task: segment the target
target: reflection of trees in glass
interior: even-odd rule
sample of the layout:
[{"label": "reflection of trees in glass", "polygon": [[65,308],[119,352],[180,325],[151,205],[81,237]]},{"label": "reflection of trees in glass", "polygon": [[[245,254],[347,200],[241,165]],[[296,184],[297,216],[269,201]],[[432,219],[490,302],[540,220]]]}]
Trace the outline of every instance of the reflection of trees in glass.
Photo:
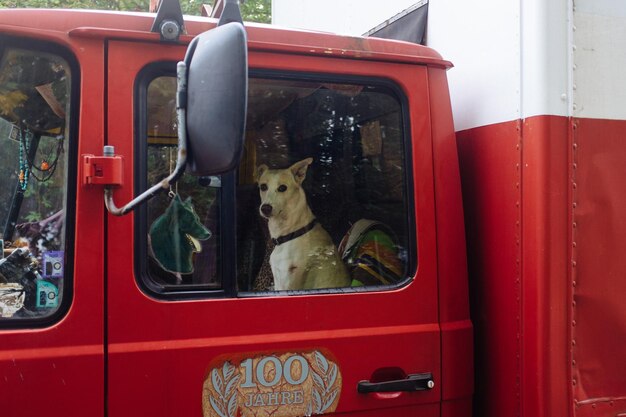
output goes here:
[{"label": "reflection of trees in glass", "polygon": [[[60,160],[55,169],[51,177],[44,181],[37,180],[32,174],[25,194],[25,198],[21,208],[18,223],[29,221],[38,221],[47,218],[63,208],[65,168],[63,161],[63,155],[59,155]],[[41,166],[43,161],[50,163],[56,156],[58,141],[64,138],[43,136],[40,140],[36,155],[32,162]],[[42,172],[35,174],[43,179],[47,177],[46,172]]]},{"label": "reflection of trees in glass", "polygon": [[18,178],[17,174],[18,170],[18,145],[17,141],[9,139],[13,125],[5,120],[0,118],[0,228],[4,227],[4,222],[10,208],[12,195],[17,183]]},{"label": "reflection of trees in glass", "polygon": [[[170,174],[176,166],[177,152],[177,126],[175,97],[176,85],[176,78],[168,76],[161,76],[151,81],[148,87],[147,100],[147,130],[148,142],[147,181],[149,185],[155,184]],[[193,205],[201,220],[204,220],[215,197],[215,189],[198,185],[198,178],[185,173],[172,188],[172,193],[178,193],[184,199],[191,196]],[[149,201],[149,215],[148,224],[152,223],[159,215],[163,213],[169,204],[170,199],[165,192]]]},{"label": "reflection of trees in glass", "polygon": [[63,61],[53,55],[16,49],[12,49],[5,52],[0,69],[0,116],[12,122],[24,126],[32,131],[42,132],[63,129],[65,122],[65,110],[68,102],[67,98],[68,82]]},{"label": "reflection of trees in glass", "polygon": [[[17,220],[18,223],[45,219],[63,208],[65,195],[65,154],[66,140],[64,134],[67,116],[69,97],[69,80],[66,63],[60,58],[47,53],[17,49],[7,49],[0,61],[0,226],[4,226],[14,197],[21,169],[30,173]],[[34,158],[27,158],[29,146],[33,146]],[[22,150],[22,161],[20,167],[20,146]],[[23,134],[26,139],[20,143]]]},{"label": "reflection of trees in glass", "polygon": [[176,78],[169,76],[162,76],[151,81],[147,92],[147,101],[148,105],[147,114],[147,119],[148,139],[149,143],[165,143],[173,145],[177,144],[177,122],[175,96],[176,88]]},{"label": "reflection of trees in glass", "polygon": [[[18,7],[25,8],[62,8],[111,10],[134,11],[149,11],[150,0],[18,0],[0,0],[0,7],[7,8],[14,8]],[[264,23],[271,23],[271,0],[247,0],[240,6],[243,20]],[[203,4],[212,3],[211,1],[201,0],[188,0],[181,2],[181,8],[184,14],[191,15],[199,15]]]}]

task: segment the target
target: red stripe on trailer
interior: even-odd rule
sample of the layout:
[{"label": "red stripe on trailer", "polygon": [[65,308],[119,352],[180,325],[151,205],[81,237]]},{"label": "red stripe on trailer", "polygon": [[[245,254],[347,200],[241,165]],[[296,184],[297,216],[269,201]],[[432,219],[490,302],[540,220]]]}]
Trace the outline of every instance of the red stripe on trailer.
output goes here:
[{"label": "red stripe on trailer", "polygon": [[576,417],[612,417],[626,412],[626,366],[624,342],[626,338],[626,257],[624,253],[626,240],[626,120],[574,119],[572,152],[573,158],[572,193],[574,206],[572,217],[572,252],[571,273],[573,288],[571,332],[572,340],[572,383]]},{"label": "red stripe on trailer", "polygon": [[626,289],[626,259],[621,252],[626,245],[626,197],[624,182],[626,175],[626,120],[575,119],[557,116],[539,116],[475,128],[457,133],[466,217],[472,317],[476,331],[476,387],[475,416],[613,416],[626,410],[626,364],[623,360],[623,346],[619,341],[626,339],[626,305],[623,300]]}]

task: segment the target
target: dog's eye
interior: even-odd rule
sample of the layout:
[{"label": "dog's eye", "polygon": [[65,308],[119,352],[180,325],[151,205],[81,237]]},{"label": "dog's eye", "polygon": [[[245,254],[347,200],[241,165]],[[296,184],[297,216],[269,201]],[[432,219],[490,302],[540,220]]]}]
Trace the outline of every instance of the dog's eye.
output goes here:
[{"label": "dog's eye", "polygon": [[259,187],[261,191],[267,191],[268,188],[266,184],[261,184]]},{"label": "dog's eye", "polygon": [[287,190],[287,186],[285,185],[280,185],[277,190],[279,192],[285,192]]}]

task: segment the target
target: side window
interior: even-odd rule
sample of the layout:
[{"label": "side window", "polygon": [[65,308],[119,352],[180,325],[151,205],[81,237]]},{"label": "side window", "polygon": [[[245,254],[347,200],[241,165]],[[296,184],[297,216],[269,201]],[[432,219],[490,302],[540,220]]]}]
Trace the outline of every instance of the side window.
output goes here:
[{"label": "side window", "polygon": [[[199,178],[189,175],[184,175],[173,188],[154,197],[141,212],[147,228],[146,251],[142,268],[148,279],[146,283],[152,289],[158,291],[163,288],[173,290],[197,289],[218,290],[222,288],[218,265],[220,244],[219,232],[220,200],[220,178]],[[146,123],[146,148],[147,184],[154,184],[170,174],[175,168],[177,159],[176,84],[175,76],[158,76],[149,80],[144,87],[147,112]]]},{"label": "side window", "polygon": [[[176,188],[148,204],[146,226],[138,232],[147,234],[143,276],[153,288],[155,283],[166,291],[193,287],[242,293],[274,291],[351,289],[399,285],[408,279],[416,265],[408,181],[405,119],[401,96],[392,84],[382,81],[340,81],[323,76],[300,79],[284,74],[279,76],[259,74],[250,78],[245,147],[244,156],[237,172],[218,178],[199,178],[185,175]],[[147,86],[145,135],[148,179],[152,184],[167,175],[175,165],[175,80],[171,77],[155,77]]]},{"label": "side window", "polygon": [[70,301],[68,295],[71,273],[71,264],[68,260],[68,248],[66,222],[68,194],[68,155],[71,85],[71,73],[69,63],[59,56],[48,52],[10,47],[1,51],[0,66],[0,225],[2,232],[0,243],[0,325],[28,319],[35,320],[50,318]]}]

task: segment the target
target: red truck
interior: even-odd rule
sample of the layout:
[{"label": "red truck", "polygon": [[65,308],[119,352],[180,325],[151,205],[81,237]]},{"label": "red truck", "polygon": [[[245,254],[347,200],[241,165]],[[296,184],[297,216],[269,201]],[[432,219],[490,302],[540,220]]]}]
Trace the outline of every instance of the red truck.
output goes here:
[{"label": "red truck", "polygon": [[[626,247],[623,184],[626,173],[625,119],[543,113],[455,132],[447,76],[452,64],[428,47],[409,43],[284,29],[238,21],[236,2],[227,2],[221,19],[182,17],[177,6],[165,2],[157,14],[67,10],[0,9],[0,223],[3,227],[0,267],[0,407],[3,416],[299,416],[325,414],[364,416],[626,416],[626,309],[622,301],[626,286],[621,249]],[[611,83],[622,99],[621,80]]]}]

